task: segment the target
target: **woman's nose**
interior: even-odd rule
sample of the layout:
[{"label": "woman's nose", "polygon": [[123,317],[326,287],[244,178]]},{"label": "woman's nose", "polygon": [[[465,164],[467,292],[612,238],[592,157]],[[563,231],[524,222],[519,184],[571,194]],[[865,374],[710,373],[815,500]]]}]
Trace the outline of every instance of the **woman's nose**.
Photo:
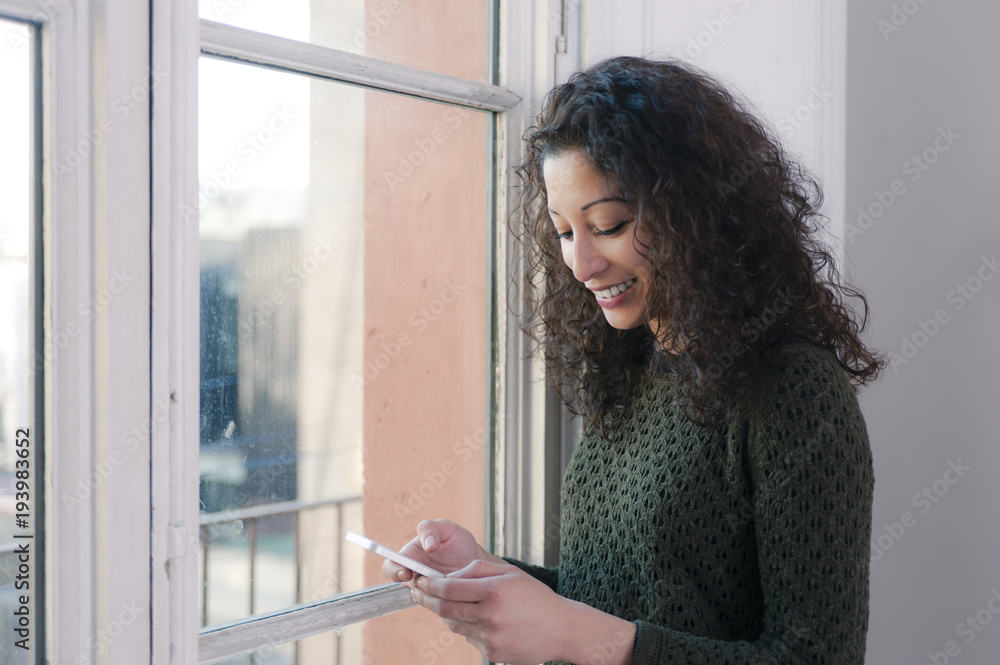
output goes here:
[{"label": "woman's nose", "polygon": [[581,238],[574,238],[572,250],[572,264],[571,268],[576,279],[585,283],[590,280],[593,276],[606,268],[608,261],[590,239],[585,236]]}]

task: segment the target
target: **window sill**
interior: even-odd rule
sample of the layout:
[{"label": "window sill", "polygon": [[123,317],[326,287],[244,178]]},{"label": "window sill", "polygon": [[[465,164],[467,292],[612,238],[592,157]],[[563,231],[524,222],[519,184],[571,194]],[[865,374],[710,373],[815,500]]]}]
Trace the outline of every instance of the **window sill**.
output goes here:
[{"label": "window sill", "polygon": [[338,595],[324,600],[292,607],[268,614],[249,617],[240,621],[203,628],[199,633],[199,665],[205,665],[287,643],[415,606],[408,589],[397,583],[390,583],[360,591]]}]

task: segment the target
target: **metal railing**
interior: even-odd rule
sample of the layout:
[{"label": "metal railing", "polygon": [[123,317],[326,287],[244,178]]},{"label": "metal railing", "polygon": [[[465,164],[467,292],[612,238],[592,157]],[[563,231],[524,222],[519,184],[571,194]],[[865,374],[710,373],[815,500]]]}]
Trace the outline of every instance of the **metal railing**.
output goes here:
[{"label": "metal railing", "polygon": [[[209,593],[209,552],[213,542],[211,527],[241,521],[246,531],[250,563],[248,617],[255,615],[255,584],[258,550],[258,521],[264,518],[285,515],[293,515],[295,590],[295,606],[301,605],[303,601],[302,576],[303,565],[300,526],[302,513],[313,510],[334,508],[337,533],[333,544],[335,563],[334,574],[335,594],[342,593],[344,573],[342,548],[346,531],[344,527],[344,507],[361,502],[361,495],[350,495],[314,501],[289,501],[211,513],[202,513],[200,517],[202,594],[201,607],[201,623],[204,629],[212,629],[208,625]],[[336,639],[337,663],[341,662],[339,639]],[[296,662],[298,662],[298,646],[296,642]]]}]

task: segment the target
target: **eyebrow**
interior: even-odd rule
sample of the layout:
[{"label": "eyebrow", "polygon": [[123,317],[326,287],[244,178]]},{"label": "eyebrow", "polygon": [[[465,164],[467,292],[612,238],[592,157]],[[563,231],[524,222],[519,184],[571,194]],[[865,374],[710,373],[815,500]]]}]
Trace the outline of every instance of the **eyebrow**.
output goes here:
[{"label": "eyebrow", "polygon": [[[595,205],[606,202],[619,202],[627,204],[627,200],[623,198],[617,197],[609,197],[593,201],[581,207],[581,211],[585,211]],[[548,207],[549,212],[554,214],[559,215],[559,213]]]}]

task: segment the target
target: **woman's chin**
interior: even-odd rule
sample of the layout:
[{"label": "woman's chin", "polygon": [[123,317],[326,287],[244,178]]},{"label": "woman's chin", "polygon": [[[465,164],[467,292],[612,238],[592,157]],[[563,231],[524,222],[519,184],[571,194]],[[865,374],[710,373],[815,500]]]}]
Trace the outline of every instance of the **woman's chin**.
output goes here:
[{"label": "woman's chin", "polygon": [[605,312],[605,317],[610,326],[618,330],[627,330],[636,328],[645,325],[638,317],[628,317],[615,313],[611,313]]}]

